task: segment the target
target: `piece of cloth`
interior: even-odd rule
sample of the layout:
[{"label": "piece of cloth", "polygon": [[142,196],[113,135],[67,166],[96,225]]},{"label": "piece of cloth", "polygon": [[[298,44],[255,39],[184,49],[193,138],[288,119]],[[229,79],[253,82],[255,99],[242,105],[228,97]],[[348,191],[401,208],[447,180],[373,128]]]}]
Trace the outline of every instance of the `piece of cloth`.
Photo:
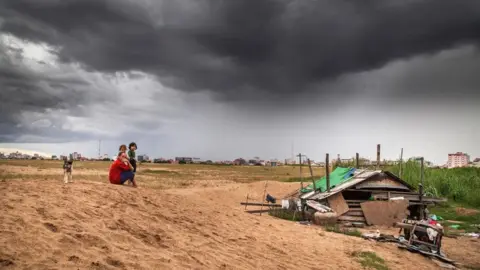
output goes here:
[{"label": "piece of cloth", "polygon": [[133,181],[134,175],[135,174],[131,171],[123,171],[122,173],[121,171],[120,178],[120,184],[122,184],[123,185],[126,181],[131,180],[129,181]]},{"label": "piece of cloth", "polygon": [[124,163],[123,163],[121,159],[116,159],[112,164],[109,171],[109,179],[110,183],[115,184],[122,184],[121,181],[121,173],[126,171],[130,171],[130,167]]},{"label": "piece of cloth", "polygon": [[435,230],[431,228],[427,228],[427,232],[429,240],[432,241],[437,237],[438,232]]}]

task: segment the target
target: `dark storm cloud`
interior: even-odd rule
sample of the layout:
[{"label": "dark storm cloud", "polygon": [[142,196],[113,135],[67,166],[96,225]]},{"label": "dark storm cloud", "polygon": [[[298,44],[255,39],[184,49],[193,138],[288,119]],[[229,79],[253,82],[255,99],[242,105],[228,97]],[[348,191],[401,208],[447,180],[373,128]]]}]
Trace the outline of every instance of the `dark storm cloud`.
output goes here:
[{"label": "dark storm cloud", "polygon": [[4,20],[1,29],[23,38],[46,42],[61,47],[60,56],[65,61],[77,61],[92,69],[108,72],[138,70],[156,75],[162,82],[179,89],[188,91],[209,90],[216,92],[221,98],[233,100],[242,99],[260,91],[276,94],[281,98],[305,90],[318,83],[344,74],[378,68],[393,60],[411,57],[419,54],[430,53],[464,44],[477,44],[480,37],[480,0],[434,0],[386,1],[374,0],[366,1],[328,0],[307,1],[303,0],[225,1],[152,1],[148,4],[144,1],[71,0],[67,1],[53,0],[40,1],[26,0],[3,1],[0,13]]},{"label": "dark storm cloud", "polygon": [[[43,136],[57,138],[74,138],[74,134],[70,133],[66,136],[68,131],[61,130],[62,118],[52,119],[45,119],[41,116],[50,110],[60,110],[69,115],[82,115],[86,113],[81,106],[95,102],[101,102],[107,99],[106,94],[100,91],[94,92],[88,89],[95,86],[87,81],[80,79],[76,75],[62,74],[44,74],[33,70],[22,64],[23,58],[20,51],[13,50],[5,44],[0,43],[0,142],[8,142],[17,141],[19,136],[33,134],[38,137]],[[48,129],[35,127],[32,123],[39,120],[47,120],[52,124]],[[24,114],[29,113],[30,118]]]}]

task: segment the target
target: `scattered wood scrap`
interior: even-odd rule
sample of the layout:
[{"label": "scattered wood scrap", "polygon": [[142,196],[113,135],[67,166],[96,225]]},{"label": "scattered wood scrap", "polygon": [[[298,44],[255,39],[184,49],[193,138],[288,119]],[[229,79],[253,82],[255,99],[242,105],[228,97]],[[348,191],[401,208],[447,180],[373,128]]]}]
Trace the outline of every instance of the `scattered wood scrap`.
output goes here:
[{"label": "scattered wood scrap", "polygon": [[306,202],[307,206],[308,206],[318,211],[319,212],[324,213],[329,212],[333,212],[333,210],[329,207],[322,204],[316,201],[312,200],[307,200]]},{"label": "scattered wood scrap", "polygon": [[283,206],[280,204],[264,203],[247,202],[246,202],[242,202],[239,204],[249,206],[258,206],[275,207],[279,207]]}]

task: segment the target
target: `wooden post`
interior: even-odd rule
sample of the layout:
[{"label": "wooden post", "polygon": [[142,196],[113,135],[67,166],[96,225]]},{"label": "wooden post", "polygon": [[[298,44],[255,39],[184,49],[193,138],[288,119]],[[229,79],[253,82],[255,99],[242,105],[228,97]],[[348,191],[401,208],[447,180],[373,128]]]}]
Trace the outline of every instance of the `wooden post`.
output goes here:
[{"label": "wooden post", "polygon": [[316,192],[316,188],[315,181],[312,168],[311,164],[311,160],[309,159],[307,159],[309,168],[312,181],[313,187],[313,191]]},{"label": "wooden post", "polygon": [[423,186],[421,183],[419,186],[419,195],[420,207],[419,205],[420,211],[420,220],[423,220],[424,218],[424,213],[423,196]]},{"label": "wooden post", "polygon": [[424,157],[421,157],[421,183],[423,187],[424,184]]},{"label": "wooden post", "polygon": [[377,144],[377,159],[376,170],[378,170],[380,165],[380,144]]},{"label": "wooden post", "polygon": [[399,167],[399,177],[402,178],[403,160],[403,148],[401,148],[400,162]]},{"label": "wooden post", "polygon": [[326,166],[326,180],[327,188],[327,192],[330,192],[330,184],[329,167],[329,155],[327,152],[326,157],[326,162],[325,160]]},{"label": "wooden post", "polygon": [[359,169],[359,153],[356,153],[356,159],[355,163],[356,161],[355,165],[356,169]]},{"label": "wooden post", "polygon": [[[268,182],[268,178],[265,183],[262,202],[261,208],[260,210],[264,210],[263,209],[263,202],[266,201],[266,191]],[[262,213],[261,211],[260,211],[260,217]]]},{"label": "wooden post", "polygon": [[424,179],[424,158],[422,157],[420,158],[421,166],[421,183],[419,189],[420,195],[419,193],[420,209],[421,213],[420,214],[420,219],[422,220],[425,218],[424,215],[423,195]]}]

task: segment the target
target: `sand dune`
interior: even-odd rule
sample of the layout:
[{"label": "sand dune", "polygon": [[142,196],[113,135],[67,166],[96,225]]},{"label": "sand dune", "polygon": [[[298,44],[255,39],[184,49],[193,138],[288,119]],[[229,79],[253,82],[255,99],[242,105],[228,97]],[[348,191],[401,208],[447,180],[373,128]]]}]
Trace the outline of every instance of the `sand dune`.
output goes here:
[{"label": "sand dune", "polygon": [[[246,193],[261,200],[264,183],[242,184],[227,184],[221,187],[156,190],[143,187],[137,189],[89,181],[79,181],[65,186],[57,181],[0,181],[0,268],[11,269],[318,269],[361,269],[360,265],[351,254],[355,251],[373,251],[386,260],[390,269],[435,269],[439,266],[421,256],[403,251],[390,244],[381,244],[333,233],[324,232],[322,228],[301,225],[288,221],[272,218],[265,214],[261,216],[244,213],[240,201],[244,200]],[[267,191],[276,196],[286,194],[298,185],[272,182]]]}]

